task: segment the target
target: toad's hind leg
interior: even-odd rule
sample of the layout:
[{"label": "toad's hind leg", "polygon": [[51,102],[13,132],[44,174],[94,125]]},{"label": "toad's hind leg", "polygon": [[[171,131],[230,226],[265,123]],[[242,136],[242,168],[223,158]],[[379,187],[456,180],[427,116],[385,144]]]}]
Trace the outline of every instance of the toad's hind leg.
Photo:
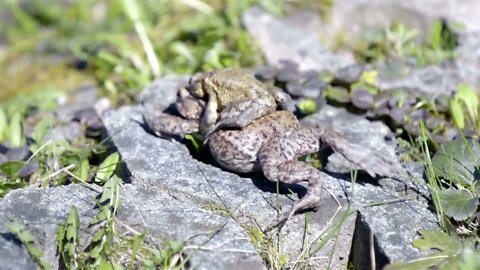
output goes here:
[{"label": "toad's hind leg", "polygon": [[382,154],[377,151],[372,150],[351,141],[342,135],[335,131],[330,129],[324,129],[317,128],[311,129],[312,133],[316,133],[320,140],[331,146],[334,151],[339,153],[351,162],[359,166],[363,170],[373,177],[382,176],[395,177],[402,174],[402,168],[399,162],[396,158],[387,158]]},{"label": "toad's hind leg", "polygon": [[[323,197],[323,185],[325,177],[321,171],[303,162],[294,160],[290,160],[279,165],[275,168],[263,168],[269,171],[265,174],[270,174],[269,176],[275,175],[278,180],[290,184],[297,184],[306,181],[308,182],[307,192],[304,196],[293,204],[291,208],[283,212],[278,222],[282,222],[287,220],[297,212],[310,209],[316,209],[318,208]],[[273,175],[271,170],[276,170]],[[275,180],[271,179],[269,180],[273,181]]]},{"label": "toad's hind leg", "polygon": [[291,136],[291,141],[294,141],[298,148],[295,152],[299,155],[303,155],[318,152],[322,143],[329,145],[334,151],[340,154],[366,172],[372,177],[383,176],[393,177],[402,174],[402,167],[396,158],[386,158],[383,154],[351,141],[341,134],[332,129],[322,128],[304,128],[295,131]]},{"label": "toad's hind leg", "polygon": [[[259,155],[259,159],[260,165],[264,174],[267,179],[273,182],[280,181],[289,184],[298,184],[304,182],[308,182],[307,194],[299,200],[289,209],[283,212],[279,220],[274,226],[282,224],[297,212],[318,207],[323,197],[323,184],[325,176],[321,171],[303,162],[296,160],[298,156],[307,153],[318,151],[319,143],[312,136],[311,141],[302,136],[307,134],[297,134],[295,131],[289,135],[279,136],[275,136],[268,142],[263,145]],[[301,138],[299,141],[292,138]]]}]

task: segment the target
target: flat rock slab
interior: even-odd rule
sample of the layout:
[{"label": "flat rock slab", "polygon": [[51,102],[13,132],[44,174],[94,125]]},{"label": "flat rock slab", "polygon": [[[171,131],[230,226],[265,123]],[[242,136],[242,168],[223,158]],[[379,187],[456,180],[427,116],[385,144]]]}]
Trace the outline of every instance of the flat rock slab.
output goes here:
[{"label": "flat rock slab", "polygon": [[[353,188],[351,182],[342,182],[340,187],[336,185],[329,187],[332,192],[340,197],[342,191],[346,192],[348,197],[351,201],[352,207],[358,209],[359,214],[354,235],[351,258],[358,269],[370,269],[370,243],[375,247],[376,259],[376,265],[380,268],[389,262],[413,259],[426,254],[411,246],[411,241],[418,237],[417,231],[421,229],[431,229],[438,228],[435,215],[428,210],[426,204],[416,201],[414,197],[406,197],[406,192],[402,192],[405,188],[413,186],[409,177],[401,176],[395,181],[391,179],[383,179],[379,181],[364,176],[357,178],[357,183]],[[344,109],[340,109],[329,106],[325,106],[317,113],[306,118],[301,121],[302,125],[328,127],[338,131],[350,140],[377,152],[388,159],[396,159],[395,150],[396,146],[394,138],[389,128],[379,121],[373,122],[367,120],[360,115],[351,114]],[[353,166],[342,156],[334,152],[328,159],[327,169],[332,172],[348,175]],[[376,203],[380,204],[373,207],[364,207]],[[374,242],[370,242],[370,234],[372,234]],[[349,192],[354,188],[354,194]]]},{"label": "flat rock slab", "polygon": [[[185,251],[191,266],[195,269],[265,269],[262,261],[253,248],[244,231],[232,220],[221,215],[203,210],[190,203],[177,200],[172,196],[151,191],[126,184],[122,201],[122,206],[117,218],[121,222],[138,231],[148,231],[150,238],[156,246],[162,246],[164,240],[189,240]],[[32,263],[26,251],[3,227],[5,223],[14,222],[24,224],[38,241],[34,244],[44,252],[43,260],[57,268],[58,259],[56,255],[56,231],[59,224],[63,224],[72,206],[76,206],[79,212],[81,224],[80,229],[80,244],[85,245],[87,239],[91,239],[91,233],[88,228],[88,223],[97,213],[95,202],[95,197],[99,194],[79,185],[71,185],[45,189],[36,188],[13,191],[6,196],[0,203],[0,242],[5,244],[0,246],[2,263],[1,269],[9,269],[9,265],[17,265],[11,269],[32,269]],[[17,256],[5,257],[13,252]],[[117,228],[122,231],[122,226],[118,224]]]},{"label": "flat rock slab", "polygon": [[26,249],[18,243],[17,239],[0,223],[0,263],[1,261],[0,270],[11,270],[15,269],[22,270],[27,270],[36,269],[37,267],[29,255]]},{"label": "flat rock slab", "polygon": [[[247,231],[252,228],[263,229],[274,221],[278,211],[276,206],[278,200],[282,206],[291,204],[296,196],[281,194],[277,197],[274,185],[264,182],[262,175],[252,178],[239,176],[194,159],[184,144],[170,139],[159,138],[149,134],[143,125],[142,114],[154,105],[147,105],[149,100],[161,100],[156,109],[167,108],[175,98],[174,92],[186,83],[185,77],[170,77],[157,81],[140,96],[149,98],[144,100],[144,106],[130,106],[106,113],[103,117],[107,130],[124,161],[132,184],[160,193],[167,193],[178,200],[194,204],[201,210],[215,211],[231,214]],[[355,224],[366,224],[361,228],[372,228],[379,260],[377,265],[384,265],[390,261],[411,259],[424,254],[411,246],[411,240],[415,238],[417,229],[436,227],[435,218],[422,203],[413,200],[404,202],[405,197],[389,187],[399,185],[389,179],[382,182],[387,188],[382,187],[378,182],[361,174],[357,180],[361,185],[355,184],[355,194],[351,193],[352,185],[348,178],[351,165],[342,156],[335,154],[329,157],[328,169],[334,174],[327,176],[327,187],[344,207],[350,200],[353,208],[358,209],[361,216],[355,223],[355,216],[349,218],[341,231],[339,244],[335,250],[332,266],[345,267],[351,248],[351,241],[354,237]],[[301,124],[310,126],[319,125],[331,127],[340,132],[350,139],[382,153],[388,158],[395,158],[395,142],[384,139],[392,134],[388,128],[380,122],[369,122],[361,116],[350,114],[344,110],[326,106],[318,113],[303,120]],[[306,234],[307,243],[313,246],[319,244],[313,239],[325,239],[324,232],[344,214],[344,209],[331,221],[337,209],[335,201],[329,197],[317,213],[309,213],[309,229]],[[281,231],[283,247],[281,251],[294,258],[301,252],[304,238],[305,215],[296,215]],[[367,262],[356,259],[362,256],[369,259],[369,255],[357,251],[370,244],[364,239],[360,238],[354,243],[357,247],[352,254],[362,254],[352,258],[362,265]],[[330,241],[328,245],[318,253],[317,257],[328,256],[322,261],[318,262],[319,267],[328,267],[328,257],[334,245],[334,241]],[[363,207],[373,203],[381,203],[374,207]],[[298,193],[306,192],[299,186]],[[366,229],[355,233],[360,236]],[[412,208],[417,209],[415,214],[410,212]],[[184,222],[188,223],[189,219],[184,217]],[[390,207],[394,207],[397,211],[391,211]]]},{"label": "flat rock slab", "polygon": [[[351,0],[347,1],[336,1],[333,5],[331,12],[330,20],[322,21],[316,12],[300,11],[283,18],[278,18],[259,7],[252,7],[243,14],[243,22],[248,32],[259,44],[269,64],[278,67],[282,66],[282,61],[296,62],[301,70],[331,71],[335,72],[342,68],[355,65],[354,58],[347,54],[334,54],[325,47],[340,37],[357,39],[373,27],[382,28],[388,27],[392,22],[402,22],[421,31],[422,36],[429,36],[430,29],[435,21],[444,18],[451,23],[460,22],[464,23],[465,29],[458,33],[458,45],[455,49],[456,59],[443,64],[433,65],[421,68],[414,68],[406,66],[393,68],[402,70],[402,74],[383,76],[384,71],[388,65],[375,65],[380,72],[376,87],[385,91],[403,89],[424,94],[427,97],[433,99],[440,95],[450,96],[460,83],[467,83],[477,88],[480,87],[480,37],[479,20],[476,13],[480,5],[480,1],[467,1],[460,4],[458,0],[433,0],[417,1],[412,3],[399,0]],[[430,8],[440,3],[446,8],[438,9]]]},{"label": "flat rock slab", "polygon": [[243,14],[242,20],[247,30],[255,39],[259,44],[269,64],[276,66],[280,65],[282,61],[287,60],[298,64],[300,70],[317,70],[334,71],[354,63],[352,54],[334,54],[324,48],[320,42],[319,31],[321,24],[318,14],[312,12],[304,11],[298,12],[288,17],[282,18],[275,17],[260,7],[252,7]]},{"label": "flat rock slab", "polygon": [[[138,106],[120,108],[104,115],[104,122],[115,146],[121,155],[133,185],[144,187],[159,193],[166,193],[179,200],[195,204],[199,211],[207,211],[231,215],[250,233],[260,232],[270,225],[276,220],[278,213],[276,205],[278,200],[281,206],[290,206],[297,197],[284,192],[277,198],[275,184],[269,183],[261,178],[255,179],[242,177],[196,160],[190,154],[185,145],[175,141],[159,138],[148,133],[141,125],[143,108]],[[297,215],[281,230],[282,246],[278,252],[294,258],[300,254],[303,246],[302,239],[318,236],[338,209],[334,199],[325,200],[324,207],[316,213],[309,215],[309,230],[305,233],[305,215]],[[350,247],[346,240],[346,253],[333,257],[339,259],[333,261],[332,266],[345,265]],[[184,218],[178,218],[176,223],[169,224],[177,227],[179,222],[191,223],[186,215]],[[319,253],[319,257],[324,257],[331,252],[328,248]],[[291,188],[302,194],[306,192],[305,188],[301,187]],[[329,259],[324,259],[322,263],[327,263]],[[353,226],[349,229],[353,234]],[[218,269],[230,269],[228,268],[214,268]],[[169,231],[167,227],[164,231]]]},{"label": "flat rock slab", "polygon": [[[81,186],[72,185],[70,186],[62,186],[55,188],[33,188],[14,190],[8,193],[0,202],[0,226],[4,226],[8,223],[13,222],[25,225],[27,229],[36,239],[35,246],[42,250],[43,254],[43,260],[54,268],[58,268],[58,258],[56,255],[56,232],[59,224],[63,224],[72,206],[76,206],[78,210],[81,222],[81,226],[84,230],[88,225],[88,221],[95,216],[95,200],[96,193]],[[13,249],[18,249],[20,245],[15,238],[4,238],[3,241],[7,241],[10,245],[1,246],[7,253]],[[6,258],[7,266],[9,261],[13,260],[24,259],[20,257]],[[30,257],[23,247],[19,255]]]},{"label": "flat rock slab", "polygon": [[329,36],[334,38],[342,32],[349,35],[344,38],[354,38],[376,27],[387,27],[396,22],[402,22],[411,27],[419,29],[422,33],[419,36],[427,37],[435,20],[442,19],[446,20],[449,24],[459,24],[463,25],[462,30],[466,32],[480,31],[480,19],[477,12],[480,8],[480,1],[476,0],[460,1],[462,0],[433,0],[413,1],[391,0],[350,0],[346,1],[335,1],[329,14],[328,21],[325,22],[322,27],[329,32]]}]

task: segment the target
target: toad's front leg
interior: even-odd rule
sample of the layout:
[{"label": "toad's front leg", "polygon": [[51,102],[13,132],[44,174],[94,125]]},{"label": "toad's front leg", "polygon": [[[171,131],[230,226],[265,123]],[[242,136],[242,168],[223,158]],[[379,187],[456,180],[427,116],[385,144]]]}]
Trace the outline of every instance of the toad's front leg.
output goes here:
[{"label": "toad's front leg", "polygon": [[255,120],[276,110],[278,104],[283,109],[287,109],[288,105],[291,100],[291,97],[280,89],[273,86],[268,92],[268,94],[261,95],[257,97],[233,101],[226,105],[226,107],[220,112],[216,123],[207,135],[207,138],[214,132],[219,129],[227,127],[232,128],[238,128],[242,129]]},{"label": "toad's front leg", "polygon": [[207,103],[205,106],[204,112],[200,122],[200,129],[205,135],[207,134],[211,134],[214,129],[214,126],[217,121],[218,117],[218,112],[217,114],[218,107],[218,103],[216,93],[210,90]]},{"label": "toad's front leg", "polygon": [[199,121],[194,119],[186,119],[176,116],[163,113],[159,115],[150,115],[144,114],[144,119],[149,129],[153,132],[158,136],[167,135],[175,135],[183,137],[185,134],[194,133],[199,131]]},{"label": "toad's front leg", "polygon": [[233,101],[226,106],[221,112],[217,121],[209,131],[207,134],[207,138],[209,138],[211,134],[220,129],[225,127],[234,128],[244,128],[253,121],[271,112],[275,111],[276,107],[276,104],[271,102],[266,102],[263,100],[249,99],[247,100]]}]

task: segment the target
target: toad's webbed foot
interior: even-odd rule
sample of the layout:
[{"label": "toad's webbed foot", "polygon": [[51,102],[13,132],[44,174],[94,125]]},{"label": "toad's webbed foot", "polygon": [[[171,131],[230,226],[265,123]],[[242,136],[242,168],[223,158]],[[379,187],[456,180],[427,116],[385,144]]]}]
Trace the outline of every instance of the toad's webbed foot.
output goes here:
[{"label": "toad's webbed foot", "polygon": [[323,183],[326,176],[319,170],[301,161],[293,160],[289,160],[275,167],[267,167],[269,166],[262,167],[267,178],[273,179],[274,176],[280,181],[290,184],[297,184],[305,181],[308,183],[307,192],[300,200],[296,201],[290,209],[282,214],[282,218],[289,218],[297,212],[309,209],[314,209],[318,208],[323,197]]}]

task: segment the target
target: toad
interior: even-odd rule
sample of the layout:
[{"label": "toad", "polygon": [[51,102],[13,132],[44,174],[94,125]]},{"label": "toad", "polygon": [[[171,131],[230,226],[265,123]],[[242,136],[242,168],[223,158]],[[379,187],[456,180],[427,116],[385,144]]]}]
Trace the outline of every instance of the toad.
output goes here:
[{"label": "toad", "polygon": [[290,101],[290,96],[278,88],[271,86],[267,86],[255,78],[254,74],[248,70],[235,68],[227,68],[204,73],[199,76],[191,78],[187,89],[194,97],[206,99],[206,103],[203,116],[200,122],[200,129],[208,139],[212,133],[223,127],[231,127],[242,128],[246,126],[254,120],[260,117],[276,110],[278,105],[285,108],[288,101]]},{"label": "toad", "polygon": [[[324,142],[372,176],[395,176],[401,171],[399,162],[385,159],[382,155],[350,141],[334,130],[323,128],[305,128],[300,126],[298,121],[294,114],[288,111],[272,111],[252,121],[242,129],[219,129],[213,132],[207,144],[212,155],[220,166],[238,173],[249,173],[261,171],[268,180],[274,182],[279,181],[291,184],[307,183],[307,194],[293,204],[291,208],[283,212],[277,224],[282,224],[297,212],[309,209],[316,209],[324,196],[323,185],[326,175],[318,169],[298,160],[300,156],[318,152]],[[159,117],[144,115],[145,122],[156,135],[161,136],[166,134],[183,136],[188,133],[200,131],[200,121],[205,104],[202,99],[196,99],[183,90],[181,90],[184,99],[178,99],[176,105],[181,116],[163,114]]]}]

